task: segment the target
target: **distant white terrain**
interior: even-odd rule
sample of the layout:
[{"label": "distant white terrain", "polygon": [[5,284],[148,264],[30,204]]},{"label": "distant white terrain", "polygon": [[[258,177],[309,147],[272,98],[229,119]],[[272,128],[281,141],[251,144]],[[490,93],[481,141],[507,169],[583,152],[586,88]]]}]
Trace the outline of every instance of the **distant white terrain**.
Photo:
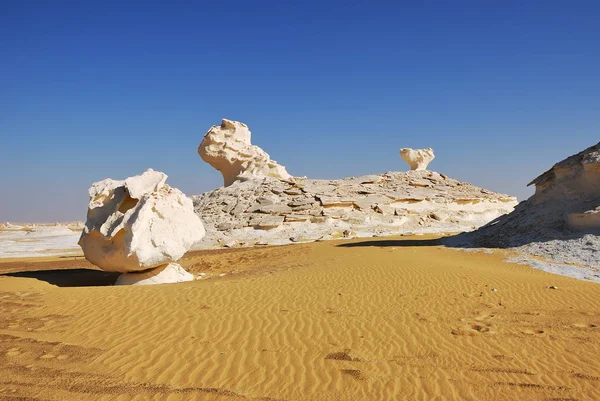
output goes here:
[{"label": "distant white terrain", "polygon": [[81,254],[81,249],[77,243],[81,234],[83,226],[82,221],[62,224],[18,224],[4,223],[0,224],[0,258],[13,258],[46,256],[72,254]]}]

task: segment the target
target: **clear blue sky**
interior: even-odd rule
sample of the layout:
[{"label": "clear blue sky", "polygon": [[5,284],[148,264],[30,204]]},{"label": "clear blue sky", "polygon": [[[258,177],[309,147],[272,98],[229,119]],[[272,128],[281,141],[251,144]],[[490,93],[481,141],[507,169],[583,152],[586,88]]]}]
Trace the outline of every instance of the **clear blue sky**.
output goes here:
[{"label": "clear blue sky", "polygon": [[600,1],[434,1],[412,2],[342,1],[215,1],[211,2],[19,1],[0,1],[0,134],[2,154],[0,161],[0,221],[58,221],[85,218],[88,186],[94,181],[109,177],[120,179],[153,168],[168,173],[170,183],[191,196],[222,185],[221,175],[201,160],[195,151],[207,129],[224,117],[245,122],[253,132],[253,140],[294,175],[316,178],[336,178],[408,168],[397,153],[400,147],[434,147],[437,156],[429,168],[490,189],[526,198],[531,192],[524,185],[555,162],[600,140]]}]

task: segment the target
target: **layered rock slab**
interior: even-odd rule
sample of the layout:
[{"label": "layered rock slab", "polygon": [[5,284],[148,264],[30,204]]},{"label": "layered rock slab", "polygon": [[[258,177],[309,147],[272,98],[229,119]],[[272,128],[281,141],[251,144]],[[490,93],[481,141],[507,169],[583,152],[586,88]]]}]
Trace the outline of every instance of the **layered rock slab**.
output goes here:
[{"label": "layered rock slab", "polygon": [[372,236],[415,233],[444,233],[472,230],[513,209],[517,202],[514,197],[485,190],[432,171],[410,171],[406,172],[392,172],[335,180],[317,180],[295,177],[284,180],[269,178],[240,182],[193,197],[195,210],[205,223],[207,234],[200,244],[204,248],[266,244],[281,244],[351,236]]},{"label": "layered rock slab", "polygon": [[600,183],[600,142],[557,163],[550,169],[531,181],[530,185],[536,185],[535,194],[517,206],[513,212],[496,220],[474,232],[461,235],[447,240],[448,244],[454,246],[466,246],[513,248],[520,252],[541,257],[547,260],[562,263],[571,263],[596,269],[593,275],[600,278]]},{"label": "layered rock slab", "polygon": [[287,179],[291,177],[287,172],[285,167],[270,158],[269,154],[257,146],[251,144],[251,132],[245,124],[233,120],[223,119],[221,126],[212,126],[205,135],[198,149],[199,156],[223,175],[224,186],[228,186],[239,180],[249,180],[267,177],[282,179]]},{"label": "layered rock slab", "polygon": [[106,179],[93,184],[89,191],[90,198],[86,222],[79,243],[87,260],[105,271],[114,271],[124,273],[146,271],[156,268],[163,268],[170,263],[178,260],[194,244],[201,240],[205,233],[203,225],[199,217],[194,213],[192,201],[180,191],[166,184],[166,174],[149,169],[143,174],[123,180]]}]

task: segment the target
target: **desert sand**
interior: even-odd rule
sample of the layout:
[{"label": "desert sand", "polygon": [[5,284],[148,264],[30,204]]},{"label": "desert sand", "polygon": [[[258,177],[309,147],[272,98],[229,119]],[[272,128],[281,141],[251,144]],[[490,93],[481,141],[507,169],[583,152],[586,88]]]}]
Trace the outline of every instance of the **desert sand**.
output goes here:
[{"label": "desert sand", "polygon": [[207,273],[207,280],[143,287],[111,287],[118,274],[97,270],[80,256],[0,261],[0,400],[497,400],[600,400],[600,287],[596,284],[543,272],[527,266],[502,262],[509,256],[505,250],[490,254],[459,251],[440,247],[436,239],[427,237],[391,237],[321,242],[288,246],[190,252],[179,263],[194,274]]}]

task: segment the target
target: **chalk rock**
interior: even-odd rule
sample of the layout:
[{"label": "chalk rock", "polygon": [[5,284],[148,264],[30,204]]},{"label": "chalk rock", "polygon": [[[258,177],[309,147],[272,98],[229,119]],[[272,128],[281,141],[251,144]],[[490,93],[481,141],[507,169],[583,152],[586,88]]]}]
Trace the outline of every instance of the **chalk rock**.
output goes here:
[{"label": "chalk rock", "polygon": [[209,129],[199,147],[198,152],[203,161],[209,164],[222,173],[225,187],[229,186],[238,180],[242,181],[268,177],[279,179],[287,179],[291,177],[287,172],[285,167],[270,159],[269,155],[259,147],[251,144],[251,132],[245,124],[235,121],[223,119],[221,126],[214,126]]},{"label": "chalk rock", "polygon": [[434,158],[434,152],[432,148],[421,149],[401,148],[400,151],[400,155],[409,165],[411,170],[418,170],[416,171],[426,170],[428,165]]},{"label": "chalk rock", "polygon": [[[600,259],[597,251],[600,247],[600,143],[590,147],[557,163],[530,183],[536,187],[535,194],[517,206],[513,212],[501,217],[476,231],[448,239],[450,245],[513,248],[520,252],[560,263],[568,263],[596,269],[600,268]],[[568,271],[562,268],[556,272]]]},{"label": "chalk rock", "polygon": [[75,233],[67,227],[62,225],[42,225],[38,226],[34,226],[26,230],[28,237],[44,237],[57,236],[72,235]]},{"label": "chalk rock", "polygon": [[248,246],[267,243],[272,245],[338,238],[340,234],[347,230],[361,237],[370,237],[374,235],[394,235],[410,233],[437,234],[470,230],[485,224],[501,215],[512,211],[517,202],[515,198],[483,189],[431,171],[404,171],[333,180],[318,180],[296,177],[286,180],[253,180],[236,183],[228,187],[221,187],[201,195],[192,197],[196,212],[201,216],[208,233],[197,247],[202,248],[220,247],[232,241],[236,241],[236,246]]},{"label": "chalk rock", "polygon": [[569,157],[557,163],[550,169],[530,182],[527,186],[536,185],[535,199],[536,203],[541,203],[550,200],[566,200],[573,201],[579,199],[590,199],[594,200],[600,196],[600,188],[598,184],[600,183],[600,143],[599,143],[579,153]]},{"label": "chalk rock", "polygon": [[93,184],[89,191],[90,198],[86,223],[80,238],[79,243],[87,260],[106,271],[116,271],[125,273],[145,270],[167,264],[177,260],[195,243],[201,240],[206,233],[199,217],[194,213],[192,201],[180,191],[166,184],[167,174],[148,169],[144,174],[121,180],[106,179]]},{"label": "chalk rock", "polygon": [[120,275],[114,285],[149,285],[185,282],[194,280],[194,276],[183,269],[183,267],[176,263],[170,263],[170,264],[157,267],[153,269],[141,272],[133,273],[127,273]]},{"label": "chalk rock", "polygon": [[567,225],[570,229],[578,231],[596,231],[600,230],[600,206],[595,208],[595,209],[583,212],[577,213],[572,213],[568,215],[567,220]]}]

